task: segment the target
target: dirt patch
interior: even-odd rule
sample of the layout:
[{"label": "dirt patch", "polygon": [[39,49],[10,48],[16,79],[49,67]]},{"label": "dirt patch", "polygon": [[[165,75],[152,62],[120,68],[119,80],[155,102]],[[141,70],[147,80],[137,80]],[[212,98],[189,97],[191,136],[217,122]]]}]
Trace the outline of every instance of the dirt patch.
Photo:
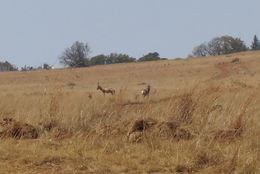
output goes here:
[{"label": "dirt patch", "polygon": [[18,139],[22,138],[29,139],[35,139],[39,137],[38,132],[35,127],[26,123],[18,122],[11,118],[4,118],[2,122],[0,122],[0,137],[3,138],[13,138]]},{"label": "dirt patch", "polygon": [[242,74],[247,75],[251,75],[255,74],[251,72],[244,64],[239,61],[239,59],[234,59],[230,62],[224,62],[216,64],[215,66],[220,72],[221,73],[211,79],[218,79],[216,80],[226,78],[234,74]]},{"label": "dirt patch", "polygon": [[215,79],[220,79],[225,78],[231,75],[231,68],[235,65],[237,64],[227,63],[219,63],[214,66],[219,70],[220,70],[220,74],[215,77]]}]

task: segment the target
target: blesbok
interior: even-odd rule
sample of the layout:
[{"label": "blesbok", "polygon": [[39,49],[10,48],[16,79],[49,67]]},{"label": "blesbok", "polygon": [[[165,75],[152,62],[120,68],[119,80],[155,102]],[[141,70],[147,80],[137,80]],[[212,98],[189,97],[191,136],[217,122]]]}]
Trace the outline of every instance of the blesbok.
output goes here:
[{"label": "blesbok", "polygon": [[150,85],[148,85],[147,88],[143,89],[141,92],[143,96],[144,97],[149,96],[150,90]]},{"label": "blesbok", "polygon": [[99,84],[98,82],[97,86],[97,90],[101,90],[105,96],[105,93],[111,93],[113,96],[115,94],[115,90],[111,88],[102,88]]}]

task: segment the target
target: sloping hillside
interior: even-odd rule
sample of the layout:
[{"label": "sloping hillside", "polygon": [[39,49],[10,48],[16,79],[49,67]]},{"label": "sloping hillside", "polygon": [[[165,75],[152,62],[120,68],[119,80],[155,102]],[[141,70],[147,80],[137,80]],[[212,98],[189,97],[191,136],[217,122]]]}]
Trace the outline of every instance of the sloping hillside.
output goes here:
[{"label": "sloping hillside", "polygon": [[[17,121],[33,125],[39,135],[36,139],[20,136],[3,137],[1,133],[5,130],[0,127],[0,173],[106,173],[220,173],[260,173],[260,167],[260,116],[260,98],[259,94],[260,84],[260,52],[243,52],[235,54],[213,57],[187,59],[97,66],[88,68],[48,70],[25,72],[6,72],[0,73],[0,121],[6,118],[11,118]],[[97,90],[97,82],[103,87],[115,88],[116,95],[104,94]],[[152,85],[149,97],[142,97],[141,92],[148,84]],[[0,125],[5,126],[8,122],[2,121]],[[238,57],[237,61],[232,61]]]}]

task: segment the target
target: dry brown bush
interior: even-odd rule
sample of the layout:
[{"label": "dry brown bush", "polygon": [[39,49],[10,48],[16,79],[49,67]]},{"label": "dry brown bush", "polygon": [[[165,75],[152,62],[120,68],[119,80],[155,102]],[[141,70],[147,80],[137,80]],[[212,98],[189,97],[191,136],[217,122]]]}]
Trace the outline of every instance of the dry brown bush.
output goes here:
[{"label": "dry brown bush", "polygon": [[4,118],[2,122],[0,122],[0,137],[3,138],[10,138],[21,139],[19,138],[28,139],[35,139],[39,137],[37,129],[33,126],[25,123],[15,121],[14,119],[10,118]]}]

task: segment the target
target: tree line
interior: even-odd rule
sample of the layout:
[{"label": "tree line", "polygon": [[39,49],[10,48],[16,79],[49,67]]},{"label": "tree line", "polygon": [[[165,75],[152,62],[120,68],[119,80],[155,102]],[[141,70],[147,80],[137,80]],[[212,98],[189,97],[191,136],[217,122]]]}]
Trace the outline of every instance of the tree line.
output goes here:
[{"label": "tree line", "polygon": [[[77,41],[72,44],[72,46],[65,49],[62,53],[58,58],[61,64],[67,67],[85,67],[98,65],[113,64],[119,63],[138,62],[147,61],[164,60],[168,58],[161,58],[158,52],[151,52],[137,59],[126,54],[118,53],[111,53],[108,55],[101,54],[91,57],[89,56],[91,51],[89,45],[85,43]],[[213,56],[238,52],[254,50],[260,50],[260,42],[257,36],[255,34],[253,40],[250,46],[251,47],[247,47],[245,43],[239,38],[235,38],[231,36],[225,35],[227,36],[216,37],[212,39],[208,42],[205,42],[193,48],[192,53],[189,57],[196,57]],[[27,66],[21,67],[21,71],[28,71],[42,69],[50,69],[54,68],[45,62],[43,65],[36,68],[31,66]],[[16,71],[19,69],[13,64],[10,70]]]},{"label": "tree line", "polygon": [[160,54],[156,52],[152,52],[145,55],[141,57],[137,60],[137,59],[126,54],[118,53],[111,53],[108,55],[100,54],[93,57],[89,57],[90,51],[90,49],[89,44],[77,41],[73,43],[71,47],[65,49],[65,50],[61,55],[59,58],[61,64],[68,67],[85,67],[97,65],[113,64],[120,63],[136,62],[147,61],[159,60],[163,60],[166,58],[160,58]]},{"label": "tree line", "polygon": [[251,45],[248,48],[245,44],[240,38],[235,38],[231,36],[226,36],[216,37],[211,40],[208,42],[203,43],[195,47],[194,48],[191,56],[194,57],[214,56],[218,55],[227,54],[238,52],[246,51],[251,50],[260,50],[260,43],[258,38],[255,34]]},{"label": "tree line", "polygon": [[[89,45],[86,43],[84,43],[77,41],[72,44],[72,47],[66,48],[59,58],[61,64],[68,67],[85,67],[97,65],[111,64],[120,63],[135,62],[146,61],[163,60],[167,58],[160,58],[159,53],[155,52],[151,52],[137,59],[126,54],[118,53],[112,53],[108,55],[100,54],[93,57],[89,57],[90,49]],[[216,37],[212,39],[208,42],[205,42],[193,48],[191,57],[196,57],[213,56],[245,51],[252,50],[260,50],[260,42],[257,36],[255,34],[252,43],[249,48],[241,39],[226,35],[227,36]]]}]

